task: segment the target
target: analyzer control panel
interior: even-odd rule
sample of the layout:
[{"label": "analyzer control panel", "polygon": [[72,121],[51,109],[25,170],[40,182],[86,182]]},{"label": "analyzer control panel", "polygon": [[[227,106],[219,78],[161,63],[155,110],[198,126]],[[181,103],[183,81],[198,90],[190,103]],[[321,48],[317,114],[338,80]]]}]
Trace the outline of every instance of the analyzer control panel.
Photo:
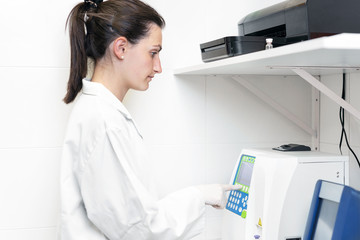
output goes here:
[{"label": "analyzer control panel", "polygon": [[226,209],[242,217],[242,218],[246,218],[247,208],[247,204],[249,197],[249,191],[251,179],[252,174],[255,160],[255,157],[243,154],[240,158],[235,175],[234,174],[233,184],[242,186],[242,190],[236,190],[230,191],[227,204]]}]

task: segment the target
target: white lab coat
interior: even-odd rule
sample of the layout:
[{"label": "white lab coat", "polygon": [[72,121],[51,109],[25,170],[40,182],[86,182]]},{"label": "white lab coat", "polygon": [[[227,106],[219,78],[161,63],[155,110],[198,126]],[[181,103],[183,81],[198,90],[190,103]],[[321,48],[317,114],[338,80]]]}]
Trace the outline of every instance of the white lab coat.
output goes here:
[{"label": "white lab coat", "polygon": [[150,194],[147,183],[149,179],[148,170],[144,161],[148,160],[145,153],[141,135],[132,118],[121,102],[107,89],[101,84],[83,80],[83,91],[75,105],[69,120],[67,133],[64,145],[61,166],[61,209],[60,240],[121,240],[137,240],[148,239],[161,240],[190,239],[201,232],[204,227],[204,219],[205,203],[201,193],[196,187],[190,187],[173,193],[162,199],[158,200]]}]

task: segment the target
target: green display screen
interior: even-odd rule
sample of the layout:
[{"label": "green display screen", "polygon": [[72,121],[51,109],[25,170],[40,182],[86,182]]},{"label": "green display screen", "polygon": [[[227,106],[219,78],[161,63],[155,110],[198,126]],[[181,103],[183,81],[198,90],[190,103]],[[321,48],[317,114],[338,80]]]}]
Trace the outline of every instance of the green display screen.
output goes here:
[{"label": "green display screen", "polygon": [[246,155],[242,155],[240,163],[240,165],[236,174],[235,183],[238,184],[240,184],[249,187],[250,185],[251,178],[254,165],[254,163],[255,157],[248,156]]},{"label": "green display screen", "polygon": [[242,162],[242,163],[238,172],[236,180],[236,183],[241,184],[246,186],[250,186],[250,183],[252,174],[253,166],[254,166],[253,163],[246,162]]}]

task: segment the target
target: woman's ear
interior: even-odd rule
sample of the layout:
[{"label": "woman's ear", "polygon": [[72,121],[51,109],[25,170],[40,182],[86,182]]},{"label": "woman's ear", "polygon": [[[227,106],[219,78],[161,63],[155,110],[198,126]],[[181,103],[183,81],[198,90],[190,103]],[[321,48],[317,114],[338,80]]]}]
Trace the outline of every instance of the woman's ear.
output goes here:
[{"label": "woman's ear", "polygon": [[128,42],[126,38],[124,37],[118,37],[118,38],[114,40],[113,46],[113,50],[114,54],[119,60],[123,60],[125,58],[124,55],[125,52],[127,47],[128,47]]}]

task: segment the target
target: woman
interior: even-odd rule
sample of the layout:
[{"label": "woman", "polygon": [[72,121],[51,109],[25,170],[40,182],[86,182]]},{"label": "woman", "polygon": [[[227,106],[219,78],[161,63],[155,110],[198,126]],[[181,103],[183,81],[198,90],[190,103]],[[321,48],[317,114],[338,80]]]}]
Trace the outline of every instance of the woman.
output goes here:
[{"label": "woman", "polygon": [[[67,133],[64,146],[61,170],[61,240],[84,240],[127,239],[135,240],[148,239],[164,240],[179,239],[189,239],[201,232],[204,227],[204,215],[205,203],[222,209],[225,203],[224,192],[234,188],[234,186],[222,185],[206,185],[186,188],[159,200],[151,195],[147,181],[147,174],[144,164],[146,157],[141,136],[132,117],[121,102],[129,89],[146,90],[154,75],[162,72],[159,56],[162,46],[162,29],[165,24],[164,20],[153,8],[138,0],[111,0],[104,2],[97,0],[86,0],[74,7],[68,18],[71,44],[71,67],[67,93],[64,99],[65,103],[71,103],[82,89],[69,120]],[[85,78],[88,73],[88,58],[94,63],[94,71],[91,79]]]}]

